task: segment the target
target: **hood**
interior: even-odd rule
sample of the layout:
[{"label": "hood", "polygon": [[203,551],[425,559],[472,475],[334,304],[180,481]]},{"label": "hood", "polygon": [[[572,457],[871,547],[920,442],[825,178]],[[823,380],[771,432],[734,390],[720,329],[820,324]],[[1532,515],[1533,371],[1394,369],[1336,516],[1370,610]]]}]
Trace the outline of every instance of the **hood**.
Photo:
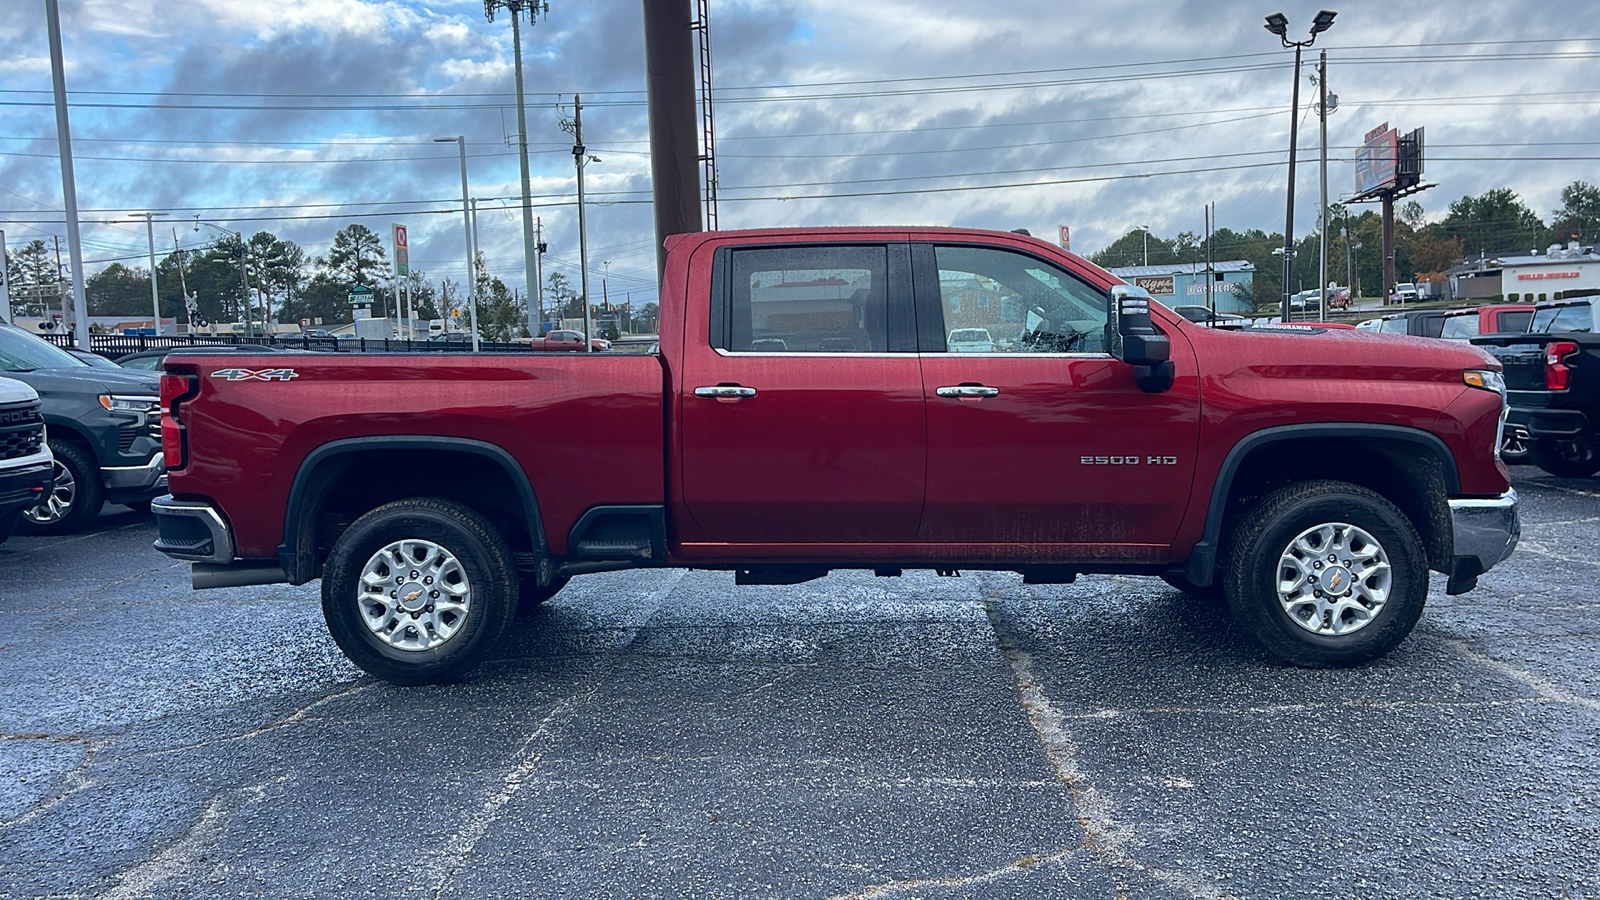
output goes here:
[{"label": "hood", "polygon": [[121,371],[110,367],[86,366],[81,367],[42,369],[26,372],[13,373],[12,377],[26,382],[41,395],[53,393],[112,393],[160,396],[160,376],[153,372]]},{"label": "hood", "polygon": [[1338,328],[1303,328],[1211,329],[1185,322],[1184,334],[1198,348],[1204,346],[1224,358],[1322,373],[1326,377],[1337,377],[1338,370],[1348,367],[1390,372],[1389,377],[1405,377],[1403,373],[1429,370],[1502,369],[1499,361],[1485,351],[1466,342]]},{"label": "hood", "polygon": [[38,399],[37,393],[33,388],[22,382],[13,379],[0,377],[0,404],[10,404],[34,401]]}]

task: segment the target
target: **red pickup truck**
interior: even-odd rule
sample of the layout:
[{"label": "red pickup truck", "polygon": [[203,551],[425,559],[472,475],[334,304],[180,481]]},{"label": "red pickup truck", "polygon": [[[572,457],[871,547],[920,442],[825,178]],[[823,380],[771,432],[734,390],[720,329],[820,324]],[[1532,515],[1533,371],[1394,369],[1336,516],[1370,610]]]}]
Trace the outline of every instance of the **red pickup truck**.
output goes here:
[{"label": "red pickup truck", "polygon": [[[861,228],[699,233],[669,239],[657,355],[404,354],[289,353],[168,357],[161,394],[170,496],[157,500],[160,551],[192,562],[196,588],[321,579],[325,620],[344,653],[370,673],[404,684],[452,679],[476,664],[504,635],[520,604],[542,603],[578,574],[662,565],[733,570],[738,584],[795,584],[843,567],[897,576],[904,568],[1014,570],[1028,583],[1069,583],[1082,573],[1150,574],[1197,595],[1221,595],[1244,628],[1277,657],[1306,666],[1354,665],[1386,653],[1406,637],[1422,612],[1432,568],[1459,594],[1510,553],[1519,536],[1515,494],[1496,452],[1505,405],[1498,364],[1473,346],[1305,326],[1219,330],[1194,325],[1081,258],[1025,235],[970,230]],[[949,333],[981,327],[992,336],[989,352],[946,352]]]},{"label": "red pickup truck", "polygon": [[[555,351],[582,352],[584,337],[583,332],[571,330],[551,330],[541,337],[530,338],[530,347],[536,351]],[[610,349],[610,342],[599,338],[589,339],[591,351],[605,351]]]}]

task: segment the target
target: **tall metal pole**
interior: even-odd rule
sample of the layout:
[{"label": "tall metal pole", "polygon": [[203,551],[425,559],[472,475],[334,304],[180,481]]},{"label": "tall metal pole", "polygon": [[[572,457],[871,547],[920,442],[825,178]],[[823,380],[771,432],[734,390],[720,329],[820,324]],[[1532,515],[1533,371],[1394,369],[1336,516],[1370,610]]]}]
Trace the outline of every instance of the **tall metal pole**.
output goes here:
[{"label": "tall metal pole", "polygon": [[643,0],[651,162],[658,278],[663,277],[666,258],[665,239],[674,234],[700,231],[702,227],[696,125],[697,120],[694,16],[690,0]]},{"label": "tall metal pole", "polygon": [[[514,49],[516,94],[519,135],[518,140],[522,198],[522,215],[525,262],[525,279],[529,285],[536,284],[536,255],[531,198],[531,186],[527,144],[528,138],[524,97],[522,60],[520,42],[519,10],[513,6],[511,10]],[[476,343],[476,328],[473,336]]]},{"label": "tall metal pole", "polygon": [[69,253],[73,275],[72,286],[74,305],[73,321],[76,332],[76,343],[82,349],[89,349],[87,306],[83,272],[83,258],[79,225],[69,121],[66,95],[58,0],[45,0],[60,162]]},{"label": "tall metal pole", "polygon": [[161,336],[161,317],[159,309],[159,303],[153,233],[153,218],[157,213],[147,212],[143,214],[146,219],[149,256],[152,304],[154,319],[154,327],[156,336]]},{"label": "tall metal pole", "polygon": [[1288,181],[1282,286],[1281,321],[1286,322],[1291,321],[1290,303],[1292,291],[1294,211],[1298,121],[1299,76],[1302,56],[1302,45],[1295,43],[1294,78],[1291,113],[1291,134],[1288,165]]},{"label": "tall metal pole", "polygon": [[250,307],[251,307],[250,289],[247,271],[247,248],[242,231],[236,232],[240,242],[240,267],[241,281],[243,292],[244,316],[247,336],[253,337],[253,320]]},{"label": "tall metal pole", "polygon": [[583,299],[585,353],[593,351],[592,313],[589,289],[589,268],[587,262],[587,252],[584,189],[585,149],[582,138],[581,111],[581,96],[574,95],[574,131],[575,143],[572,151],[575,159],[577,188],[577,205],[580,243],[580,264]]},{"label": "tall metal pole", "polygon": [[481,252],[477,224],[477,199],[472,199],[471,204],[471,250],[472,264],[469,277],[472,287],[469,315],[469,323],[471,328],[474,351],[478,351],[480,338],[478,333],[477,310],[479,296],[477,262]]},{"label": "tall metal pole", "polygon": [[1319,109],[1321,149],[1320,166],[1321,183],[1320,188],[1320,204],[1321,214],[1319,232],[1320,265],[1319,292],[1319,320],[1326,319],[1326,308],[1328,276],[1328,245],[1329,227],[1328,218],[1327,133],[1328,97],[1326,79],[1326,49],[1320,52],[1318,79],[1320,95]]},{"label": "tall metal pole", "polygon": [[0,320],[10,324],[14,324],[10,300],[10,284],[8,272],[4,230],[0,230]]},{"label": "tall metal pole", "polygon": [[[455,141],[458,145],[463,209],[464,246],[467,259],[467,279],[471,309],[473,348],[474,352],[479,351],[479,339],[476,326],[476,307],[477,303],[475,255],[471,209],[472,203],[469,194],[464,135],[458,135],[453,138],[434,138],[435,143]],[[519,115],[520,111],[520,67],[519,69]],[[524,154],[524,172],[526,175],[526,158]],[[515,35],[515,16],[513,16],[514,30]]]},{"label": "tall metal pole", "polygon": [[544,254],[544,244],[542,236],[542,221],[536,217],[535,222],[536,250],[535,260],[536,266],[536,293],[538,314],[539,320],[538,325],[529,330],[533,336],[539,336],[539,331],[543,326],[544,320],[543,289],[542,258]]}]

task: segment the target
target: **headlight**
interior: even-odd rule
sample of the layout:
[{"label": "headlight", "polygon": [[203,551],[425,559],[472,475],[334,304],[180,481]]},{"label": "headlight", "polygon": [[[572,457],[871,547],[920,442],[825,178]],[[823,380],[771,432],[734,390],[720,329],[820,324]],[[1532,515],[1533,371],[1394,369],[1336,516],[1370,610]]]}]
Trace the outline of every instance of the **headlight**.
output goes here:
[{"label": "headlight", "polygon": [[160,400],[158,396],[102,394],[98,398],[100,403],[106,410],[116,412],[143,413],[158,413],[160,406]]},{"label": "headlight", "polygon": [[1504,439],[1504,433],[1509,411],[1508,398],[1503,373],[1485,370],[1464,370],[1463,375],[1463,382],[1468,386],[1497,393],[1501,401],[1501,408],[1494,440],[1494,457],[1499,458]]},{"label": "headlight", "polygon": [[1496,392],[1504,398],[1506,390],[1503,373],[1484,370],[1465,370],[1463,374],[1463,382],[1468,386]]}]

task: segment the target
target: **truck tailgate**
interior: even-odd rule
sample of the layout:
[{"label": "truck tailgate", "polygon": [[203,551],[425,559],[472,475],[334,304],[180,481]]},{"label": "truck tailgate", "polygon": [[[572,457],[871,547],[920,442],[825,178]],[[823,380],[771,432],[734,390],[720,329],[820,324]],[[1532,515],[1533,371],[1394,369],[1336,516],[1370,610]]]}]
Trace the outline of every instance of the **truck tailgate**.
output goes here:
[{"label": "truck tailgate", "polygon": [[1507,391],[1545,391],[1545,347],[1555,335],[1545,334],[1506,334],[1480,337],[1473,339],[1472,343],[1483,348],[1502,363]]}]

